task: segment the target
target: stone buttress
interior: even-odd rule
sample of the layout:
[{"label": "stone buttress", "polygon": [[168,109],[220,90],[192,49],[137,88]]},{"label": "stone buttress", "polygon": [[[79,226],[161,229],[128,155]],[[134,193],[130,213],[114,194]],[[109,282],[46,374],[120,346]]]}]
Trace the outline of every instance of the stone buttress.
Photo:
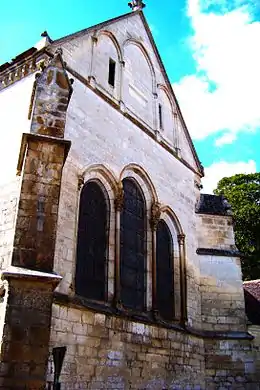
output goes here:
[{"label": "stone buttress", "polygon": [[71,83],[66,74],[61,54],[61,50],[57,50],[47,66],[43,68],[41,73],[37,73],[32,95],[31,112],[31,132],[23,134],[18,165],[18,172],[22,177],[19,203],[16,220],[16,224],[11,266],[2,271],[2,315],[0,332],[2,332],[0,389],[45,389],[45,378],[49,341],[52,298],[53,291],[59,282],[61,277],[53,273],[53,264],[60,189],[63,166],[70,147],[70,142],[63,139],[67,110],[72,91]]}]

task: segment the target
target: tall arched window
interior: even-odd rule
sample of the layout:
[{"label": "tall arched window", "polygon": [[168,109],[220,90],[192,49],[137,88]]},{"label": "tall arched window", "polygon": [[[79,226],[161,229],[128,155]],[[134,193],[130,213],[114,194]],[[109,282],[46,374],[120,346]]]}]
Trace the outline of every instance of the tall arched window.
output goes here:
[{"label": "tall arched window", "polygon": [[146,267],[145,260],[145,226],[146,210],[144,198],[141,190],[134,180],[128,178],[123,180],[124,197],[123,208],[121,214],[120,254],[120,268],[121,296],[122,304],[126,307],[140,311],[143,311],[145,307],[145,293],[146,289],[145,280],[145,271]]},{"label": "tall arched window", "polygon": [[167,225],[163,220],[160,220],[157,227],[156,238],[156,281],[157,303],[157,308],[162,318],[166,320],[172,320],[174,316],[174,298],[173,291],[174,293],[173,283],[174,279],[173,258],[173,246],[171,234]]},{"label": "tall arched window", "polygon": [[84,185],[80,198],[77,250],[76,273],[75,284],[77,294],[89,299],[97,300],[106,301],[107,283],[107,253],[108,231],[108,211],[105,193],[97,182],[91,181]]}]

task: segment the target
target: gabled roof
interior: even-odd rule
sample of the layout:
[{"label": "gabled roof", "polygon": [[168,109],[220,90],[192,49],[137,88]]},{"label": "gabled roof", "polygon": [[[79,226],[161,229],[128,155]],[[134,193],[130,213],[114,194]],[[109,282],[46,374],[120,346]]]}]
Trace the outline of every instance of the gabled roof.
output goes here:
[{"label": "gabled roof", "polygon": [[79,31],[60,38],[56,40],[53,40],[52,43],[56,45],[57,44],[64,43],[70,40],[78,37],[95,30],[98,29],[102,28],[106,26],[128,18],[132,15],[136,14],[136,12],[130,12],[119,16],[105,21],[89,27]]},{"label": "gabled roof", "polygon": [[123,20],[135,15],[138,13],[141,18],[154,51],[161,69],[161,71],[165,79],[166,85],[168,86],[169,90],[172,94],[181,120],[183,125],[184,130],[194,158],[197,164],[199,171],[203,177],[204,173],[202,165],[199,159],[195,148],[183,117],[176,97],[169,79],[165,68],[159,52],[155,42],[151,31],[144,14],[140,9],[139,11],[131,12],[112,19],[106,21],[82,30],[78,32],[74,33],[53,41],[54,46],[55,45],[67,42],[68,40],[76,38],[90,32],[104,27]]},{"label": "gabled roof", "polygon": [[[162,73],[165,79],[166,84],[174,99],[178,112],[180,118],[182,122],[184,131],[186,136],[194,158],[196,162],[200,175],[204,177],[204,172],[203,167],[199,159],[182,114],[176,97],[169,79],[157,47],[150,29],[146,19],[142,10],[133,11],[111,19],[105,21],[90,27],[68,35],[58,39],[54,40],[49,44],[52,46],[57,46],[66,42],[70,40],[91,32],[104,27],[123,20],[135,15],[139,14],[141,18],[152,46],[154,50],[156,56]],[[0,73],[5,70],[9,67],[13,66],[17,63],[23,58],[32,53],[37,51],[37,48],[32,48],[22,53],[12,60],[12,62],[3,64],[0,68]]]}]

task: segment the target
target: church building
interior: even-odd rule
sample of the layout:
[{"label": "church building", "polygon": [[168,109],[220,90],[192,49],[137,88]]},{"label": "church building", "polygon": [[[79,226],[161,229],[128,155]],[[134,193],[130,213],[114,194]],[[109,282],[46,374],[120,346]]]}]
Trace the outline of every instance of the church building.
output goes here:
[{"label": "church building", "polygon": [[140,0],[130,1],[131,12],[54,41],[44,32],[40,43],[0,66],[0,315],[0,389],[125,390],[168,390],[259,389],[259,353],[253,335],[248,331],[239,253],[235,247],[231,209],[223,196],[200,194],[203,171],[173,90],[143,11],[144,3]]}]

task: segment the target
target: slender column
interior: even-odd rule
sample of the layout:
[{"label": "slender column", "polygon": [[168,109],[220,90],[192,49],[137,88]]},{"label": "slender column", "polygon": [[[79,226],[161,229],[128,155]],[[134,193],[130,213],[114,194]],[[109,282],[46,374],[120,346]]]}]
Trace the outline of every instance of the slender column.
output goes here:
[{"label": "slender column", "polygon": [[119,88],[118,99],[121,103],[123,95],[123,91],[124,73],[125,62],[123,61],[121,61],[119,62],[120,66],[119,73],[120,71],[119,80]]},{"label": "slender column", "polygon": [[90,82],[94,77],[93,73],[94,71],[94,61],[95,47],[98,41],[97,37],[94,35],[90,38],[92,39],[91,52],[91,58],[90,63],[89,74],[88,78]]},{"label": "slender column", "polygon": [[[79,194],[77,198],[77,205],[76,209],[78,210],[79,213],[80,201],[80,193],[84,185],[85,179],[83,174],[80,174],[78,177],[78,192]],[[75,238],[73,248],[73,252],[74,256],[72,256],[76,259],[77,248],[78,228],[79,219],[79,215],[77,214],[75,218],[75,232],[74,236]],[[73,267],[73,269],[71,283],[69,288],[69,292],[73,294],[77,293],[76,292],[76,262],[74,262]]]},{"label": "slender column", "polygon": [[156,136],[159,132],[158,119],[158,95],[157,93],[153,93],[153,100],[152,104],[153,114],[153,124]]},{"label": "slender column", "polygon": [[114,291],[114,305],[117,307],[121,307],[121,294],[120,271],[120,222],[121,212],[123,207],[124,193],[122,183],[120,182],[118,186],[115,201],[116,224],[115,229],[115,274],[114,278],[115,282]]},{"label": "slender column", "polygon": [[178,154],[180,150],[179,143],[179,132],[178,115],[176,111],[174,113],[174,145],[177,152]]},{"label": "slender column", "polygon": [[161,213],[160,207],[159,203],[153,203],[151,207],[151,215],[150,224],[152,232],[152,309],[154,317],[157,318],[158,314],[157,299],[157,276],[156,255],[156,232]]},{"label": "slender column", "polygon": [[180,264],[180,273],[181,301],[181,321],[183,325],[184,325],[187,319],[187,293],[186,272],[186,263],[185,242],[185,235],[183,234],[179,234],[178,237],[179,248]]}]

